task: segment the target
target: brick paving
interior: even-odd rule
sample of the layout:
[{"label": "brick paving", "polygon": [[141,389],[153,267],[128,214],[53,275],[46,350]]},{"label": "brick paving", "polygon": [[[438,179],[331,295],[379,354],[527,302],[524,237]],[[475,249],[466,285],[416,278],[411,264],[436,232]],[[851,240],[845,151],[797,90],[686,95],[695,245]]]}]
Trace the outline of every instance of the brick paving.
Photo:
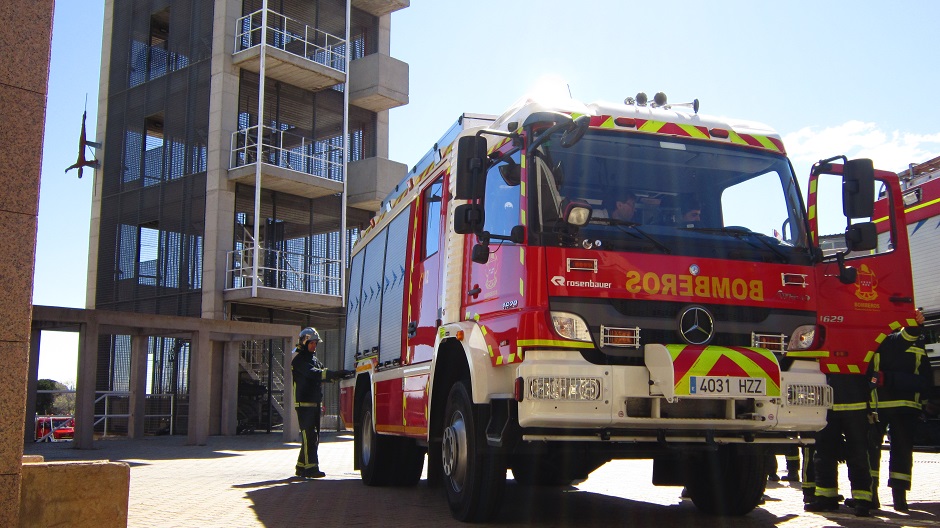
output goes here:
[{"label": "brick paving", "polygon": [[[186,446],[184,437],[154,437],[136,441],[110,439],[97,441],[95,450],[73,450],[68,442],[27,445],[25,454],[41,454],[48,460],[101,460],[126,461],[131,467],[129,527],[201,527],[376,526],[445,527],[468,526],[451,518],[441,489],[428,489],[423,481],[415,488],[368,488],[361,483],[358,472],[352,469],[352,436],[348,433],[325,433],[320,448],[320,461],[327,478],[305,482],[292,477],[299,444],[283,442],[280,434],[259,434],[230,437],[210,437],[207,446]],[[679,500],[679,487],[656,487],[651,484],[651,461],[614,461],[598,469],[580,486],[563,489],[548,489],[519,486],[509,479],[504,506],[493,526],[598,526],[727,527],[912,526],[940,526],[940,453],[915,453],[914,486],[909,494],[910,514],[899,513],[890,508],[890,492],[883,479],[880,495],[887,504],[868,519],[856,518],[847,507],[833,513],[817,514],[802,512],[802,495],[798,485],[768,482],[765,503],[745,517],[718,517],[702,514],[688,501]],[[849,487],[843,465],[840,484]],[[883,453],[883,467],[887,468],[887,452]]]}]

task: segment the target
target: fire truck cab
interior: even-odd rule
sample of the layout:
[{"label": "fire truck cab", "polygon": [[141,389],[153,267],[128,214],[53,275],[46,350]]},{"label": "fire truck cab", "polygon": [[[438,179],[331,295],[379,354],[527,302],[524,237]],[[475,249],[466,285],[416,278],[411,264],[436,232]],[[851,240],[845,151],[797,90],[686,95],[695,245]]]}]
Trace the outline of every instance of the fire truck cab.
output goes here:
[{"label": "fire truck cab", "polygon": [[[669,105],[660,93],[650,102],[641,94],[623,103],[522,100],[497,118],[465,114],[406,178],[356,243],[350,269],[344,368],[357,370],[357,377],[341,382],[342,416],[355,427],[355,463],[367,485],[411,485],[420,479],[426,453],[428,483],[444,486],[455,519],[484,521],[498,512],[508,469],[518,483],[564,486],[584,480],[598,466],[617,458],[652,458],[654,485],[685,485],[696,507],[711,513],[745,514],[759,504],[765,485],[764,454],[812,442],[812,433],[823,427],[832,399],[825,372],[862,373],[879,337],[913,312],[907,238],[901,205],[889,208],[892,249],[874,253],[878,235],[871,220],[876,181],[900,204],[897,175],[873,169],[870,160],[829,159],[814,165],[806,207],[780,137],[765,125],[699,115],[697,105]],[[847,250],[827,257],[818,246],[819,210],[835,210],[845,226]],[[831,179],[837,187],[832,203],[817,197]]]}]

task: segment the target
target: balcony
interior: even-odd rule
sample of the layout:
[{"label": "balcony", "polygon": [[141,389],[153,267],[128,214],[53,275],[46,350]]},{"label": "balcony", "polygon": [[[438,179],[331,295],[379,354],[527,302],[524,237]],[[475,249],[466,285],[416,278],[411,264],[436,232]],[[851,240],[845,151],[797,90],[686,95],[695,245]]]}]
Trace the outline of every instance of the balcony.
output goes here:
[{"label": "balcony", "polygon": [[410,0],[352,0],[351,6],[376,16],[382,16],[390,13],[410,6]]},{"label": "balcony", "polygon": [[236,66],[260,74],[262,44],[266,55],[265,76],[311,91],[317,91],[345,82],[346,62],[346,42],[342,39],[270,10],[267,11],[267,27],[263,25],[263,9],[238,19],[233,61]]},{"label": "balcony", "polygon": [[374,53],[350,62],[349,77],[349,96],[350,104],[375,112],[379,112],[407,104],[409,100],[409,71],[408,64],[381,53]]},{"label": "balcony", "polygon": [[[254,263],[254,247],[247,243],[243,249],[229,251],[227,255],[226,284],[222,299],[227,302],[233,301],[273,308],[289,309],[304,305],[316,305],[322,307],[336,308],[342,306],[342,292],[340,271],[341,261],[316,256],[259,248],[257,267]],[[256,296],[251,295],[253,285],[257,285]]]},{"label": "balcony", "polygon": [[231,163],[228,173],[229,180],[250,185],[255,185],[255,165],[258,161],[259,128],[263,130],[261,150],[261,171],[263,179],[263,188],[309,198],[314,198],[343,192],[343,147],[335,146],[329,141],[314,141],[302,136],[269,127],[255,126],[237,131],[232,135],[231,148]]},{"label": "balcony", "polygon": [[347,206],[370,211],[377,211],[383,201],[407,173],[408,167],[403,164],[383,158],[373,157],[349,163],[348,167]]}]

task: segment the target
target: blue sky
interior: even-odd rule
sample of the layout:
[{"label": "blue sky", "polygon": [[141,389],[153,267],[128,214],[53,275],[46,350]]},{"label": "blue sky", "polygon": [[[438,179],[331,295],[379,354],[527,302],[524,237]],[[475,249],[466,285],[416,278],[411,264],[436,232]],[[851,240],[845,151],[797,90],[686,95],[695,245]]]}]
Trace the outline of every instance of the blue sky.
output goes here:
[{"label": "blue sky", "polygon": [[[641,2],[621,0],[477,0],[473,2],[413,0],[410,7],[392,14],[391,56],[410,64],[410,104],[390,111],[390,158],[412,167],[462,112],[499,114],[546,76],[565,79],[573,96],[584,101],[620,101],[639,92],[666,92],[671,102],[701,100],[701,113],[767,122],[782,135],[790,157],[803,182],[813,162],[836,154],[872,158],[878,168],[895,171],[940,155],[940,105],[937,101],[940,71],[935,65],[940,2],[809,1],[765,2],[743,1],[678,1]],[[94,136],[97,111],[103,1],[56,2],[43,161],[33,304],[84,307],[92,180],[89,170],[81,180],[63,169],[75,162],[81,115],[87,93],[89,140]],[[74,383],[76,336],[45,332],[42,340],[40,376]]]}]

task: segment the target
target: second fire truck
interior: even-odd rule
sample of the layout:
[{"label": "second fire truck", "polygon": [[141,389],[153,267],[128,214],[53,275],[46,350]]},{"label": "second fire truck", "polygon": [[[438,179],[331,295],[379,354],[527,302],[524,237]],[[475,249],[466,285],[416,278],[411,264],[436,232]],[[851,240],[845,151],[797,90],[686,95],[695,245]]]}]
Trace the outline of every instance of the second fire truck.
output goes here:
[{"label": "second fire truck", "polygon": [[[428,484],[444,486],[453,517],[469,522],[490,519],[500,507],[508,469],[519,484],[568,485],[585,479],[592,471],[613,458],[653,459],[653,484],[686,486],[694,505],[713,514],[745,514],[760,502],[765,486],[764,456],[809,441],[823,425],[832,396],[823,372],[862,373],[881,338],[914,312],[908,242],[897,175],[873,169],[871,160],[829,159],[814,165],[805,202],[779,136],[765,125],[698,115],[698,104],[670,106],[660,93],[652,102],[640,94],[622,103],[522,100],[498,117],[465,114],[415,168],[356,242],[350,268],[344,367],[358,373],[341,384],[342,417],[355,430],[355,464],[367,485],[414,485],[421,477],[426,455]],[[834,218],[845,227],[847,250],[825,257],[818,243],[821,218]],[[887,188],[890,249],[877,250],[877,231],[872,219],[876,182]],[[631,201],[635,212],[627,220],[613,211]],[[830,198],[821,198],[824,189],[835,189]]]}]

